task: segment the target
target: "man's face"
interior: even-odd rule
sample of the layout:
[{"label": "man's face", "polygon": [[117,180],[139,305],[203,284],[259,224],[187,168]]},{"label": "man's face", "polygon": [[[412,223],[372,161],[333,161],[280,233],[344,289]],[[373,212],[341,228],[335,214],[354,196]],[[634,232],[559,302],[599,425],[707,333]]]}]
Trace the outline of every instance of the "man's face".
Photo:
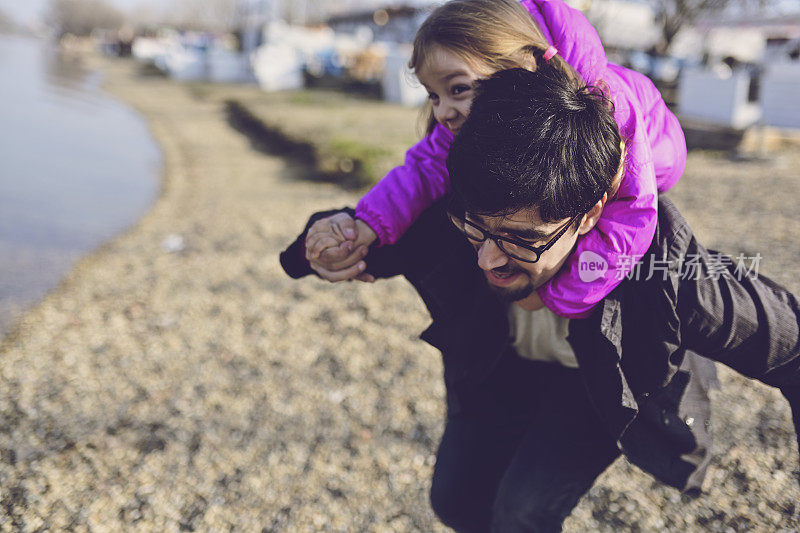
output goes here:
[{"label": "man's face", "polygon": [[[580,221],[577,232],[572,226],[559,237],[551,247],[542,254],[536,263],[528,263],[516,260],[505,254],[492,239],[487,239],[483,242],[470,241],[477,251],[479,267],[483,270],[489,284],[501,297],[508,301],[521,301],[531,295],[535,289],[553,277],[565,262],[573,248],[579,235],[588,231],[585,226],[594,222],[589,216]],[[570,219],[565,219],[553,222],[542,222],[537,209],[532,208],[520,211],[505,217],[493,216],[467,215],[467,219],[494,234],[513,238],[534,246],[541,246],[548,242]]]}]

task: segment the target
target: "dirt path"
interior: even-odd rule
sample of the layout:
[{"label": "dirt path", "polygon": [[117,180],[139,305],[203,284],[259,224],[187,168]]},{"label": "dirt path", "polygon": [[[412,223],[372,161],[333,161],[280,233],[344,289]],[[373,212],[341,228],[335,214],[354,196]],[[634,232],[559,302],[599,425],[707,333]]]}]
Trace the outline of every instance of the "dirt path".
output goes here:
[{"label": "dirt path", "polygon": [[[220,101],[196,99],[186,88],[163,79],[136,77],[129,62],[108,64],[108,89],[143,112],[164,151],[166,166],[162,196],[141,223],[82,262],[66,281],[28,314],[0,349],[0,522],[3,531],[72,528],[76,530],[397,531],[442,531],[426,502],[430,476],[443,418],[441,367],[437,352],[416,338],[428,321],[417,295],[402,281],[331,285],[314,280],[291,281],[281,273],[276,257],[313,210],[352,204],[356,196],[333,187],[296,180],[298,169],[252,150],[248,141],[227,125]],[[715,396],[718,457],[708,474],[706,495],[690,503],[621,460],[608,470],[566,523],[568,531],[682,531],[793,530],[800,527],[797,455],[786,404],[775,392],[724,373],[727,391]],[[751,169],[703,154],[692,158],[692,172],[673,194],[689,219],[713,237],[702,240],[729,250],[781,246],[769,271],[796,290],[797,227],[790,195],[775,192],[792,184],[797,199],[796,160],[781,171],[773,164],[756,163]],[[690,187],[708,196],[700,201]]]}]

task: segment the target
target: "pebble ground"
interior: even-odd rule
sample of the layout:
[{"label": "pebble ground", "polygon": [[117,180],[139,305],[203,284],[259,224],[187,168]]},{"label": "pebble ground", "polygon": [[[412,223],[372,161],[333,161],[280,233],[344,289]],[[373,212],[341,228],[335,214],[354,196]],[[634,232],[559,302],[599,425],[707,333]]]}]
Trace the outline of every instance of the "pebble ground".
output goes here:
[{"label": "pebble ground", "polygon": [[[26,314],[0,346],[0,531],[444,531],[431,510],[426,496],[444,416],[439,354],[416,337],[429,322],[419,298],[403,280],[332,285],[315,279],[292,281],[283,275],[276,257],[314,210],[353,204],[357,196],[331,185],[300,180],[305,169],[253,150],[249,141],[227,125],[222,101],[198,97],[184,86],[156,77],[142,77],[131,62],[105,63],[108,90],[137,108],[148,120],[166,158],[162,195],[140,223],[84,260],[56,290]],[[689,502],[621,459],[608,469],[565,523],[566,531],[797,531],[800,527],[797,451],[787,405],[777,392],[722,370],[723,389],[714,396],[715,455],[702,496]],[[691,153],[687,174],[671,194],[703,242],[730,252],[762,252],[762,270],[799,293],[800,221],[795,209],[800,193],[800,156],[788,150],[762,161],[734,162],[719,154]]]}]

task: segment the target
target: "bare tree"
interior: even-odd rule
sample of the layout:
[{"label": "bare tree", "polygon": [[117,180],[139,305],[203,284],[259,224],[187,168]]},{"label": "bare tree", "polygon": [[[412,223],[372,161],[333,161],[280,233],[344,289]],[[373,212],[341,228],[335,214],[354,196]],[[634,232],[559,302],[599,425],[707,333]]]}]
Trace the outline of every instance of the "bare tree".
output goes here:
[{"label": "bare tree", "polygon": [[69,34],[80,36],[86,36],[96,29],[116,30],[120,28],[124,21],[124,15],[117,9],[103,0],[50,0],[46,14],[46,21],[50,27],[54,29],[58,36]]},{"label": "bare tree", "polygon": [[4,12],[5,11],[0,10],[0,33],[12,32],[15,28],[15,24],[12,18]]},{"label": "bare tree", "polygon": [[236,0],[173,0],[167,9],[167,20],[174,25],[186,29],[197,30],[230,31],[235,26]]},{"label": "bare tree", "polygon": [[741,11],[762,10],[766,7],[777,3],[779,0],[649,0],[656,12],[656,19],[659,24],[661,32],[661,38],[656,47],[657,52],[663,54],[667,53],[675,37],[681,29],[692,25],[703,18],[719,15],[727,9],[735,7]]}]

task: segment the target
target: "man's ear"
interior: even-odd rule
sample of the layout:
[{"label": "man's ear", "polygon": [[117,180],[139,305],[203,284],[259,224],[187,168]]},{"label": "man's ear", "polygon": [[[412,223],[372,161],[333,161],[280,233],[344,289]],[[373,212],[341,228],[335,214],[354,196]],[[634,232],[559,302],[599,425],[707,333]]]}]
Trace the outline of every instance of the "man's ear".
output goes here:
[{"label": "man's ear", "polygon": [[582,235],[587,233],[594,227],[601,215],[605,204],[608,198],[608,194],[604,193],[602,197],[584,216],[578,229],[578,235]]}]

